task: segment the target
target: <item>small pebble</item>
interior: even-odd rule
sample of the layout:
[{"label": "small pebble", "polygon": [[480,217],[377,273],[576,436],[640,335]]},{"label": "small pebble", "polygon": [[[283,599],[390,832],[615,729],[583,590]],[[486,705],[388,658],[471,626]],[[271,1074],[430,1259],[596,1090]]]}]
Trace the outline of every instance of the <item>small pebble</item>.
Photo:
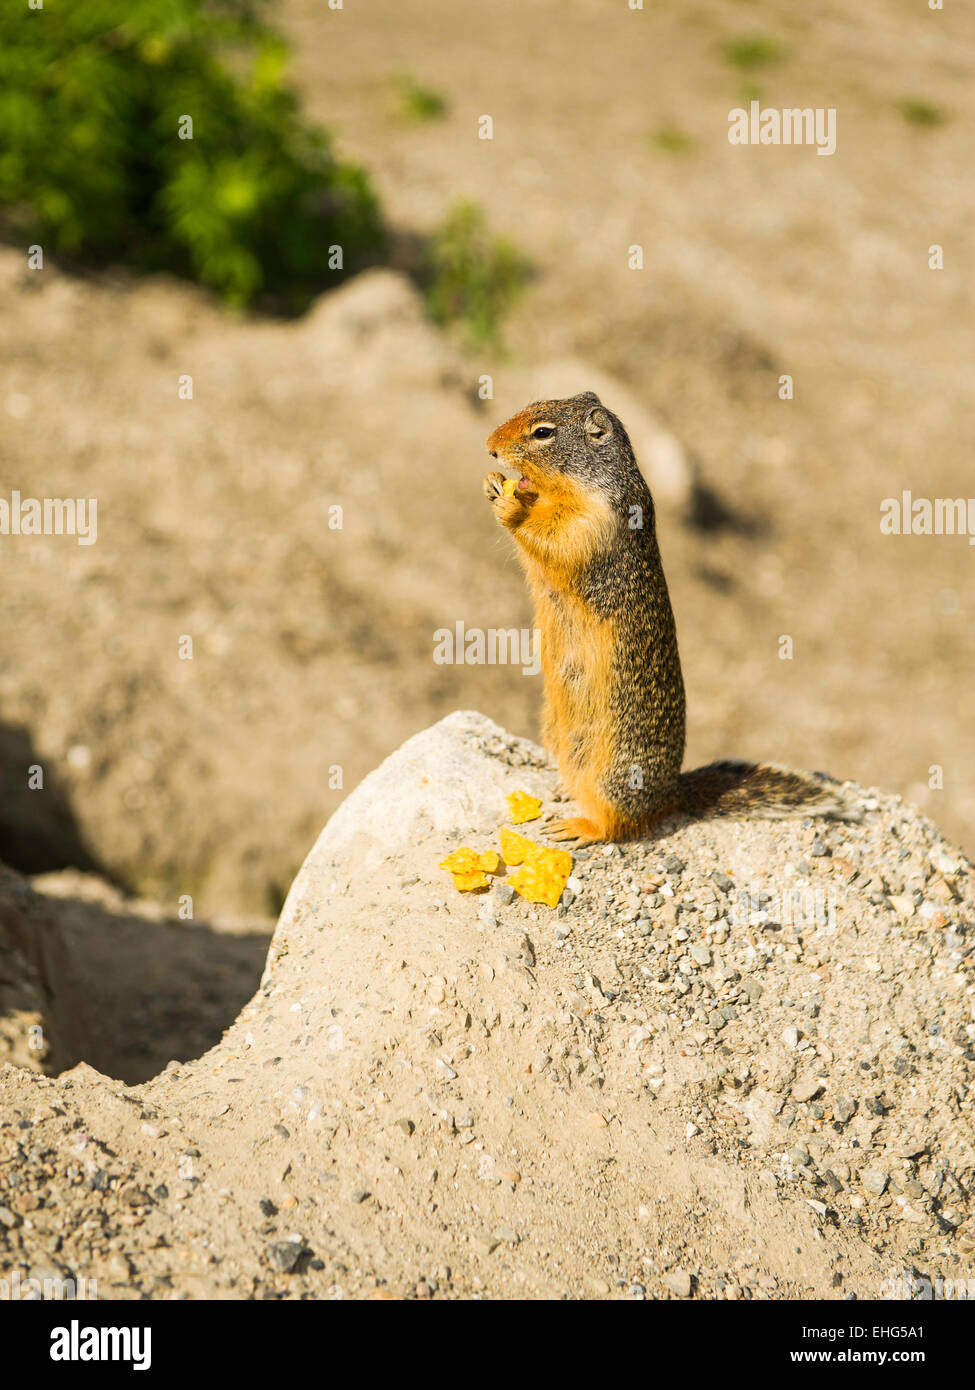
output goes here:
[{"label": "small pebble", "polygon": [[680,1268],[676,1268],[663,1275],[663,1283],[674,1293],[679,1297],[684,1298],[689,1297],[692,1291],[692,1276],[686,1271]]}]

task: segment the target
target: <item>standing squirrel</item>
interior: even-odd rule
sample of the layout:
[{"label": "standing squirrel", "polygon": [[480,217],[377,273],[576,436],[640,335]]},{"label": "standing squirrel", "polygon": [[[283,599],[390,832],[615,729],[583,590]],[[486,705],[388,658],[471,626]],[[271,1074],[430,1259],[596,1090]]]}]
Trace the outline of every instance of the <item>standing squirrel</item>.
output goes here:
[{"label": "standing squirrel", "polygon": [[667,813],[777,818],[800,814],[859,818],[821,778],[767,765],[722,760],[690,772],[681,772],[685,743],[685,696],[674,618],[657,543],[653,501],[621,422],[590,391],[567,399],[533,403],[495,430],[486,441],[491,456],[520,476],[515,483],[499,472],[488,472],[483,485],[499,523],[513,534],[534,600],[545,685],[542,737],[557,762],[565,789],[584,814],[550,823],[549,831],[555,839],[584,843],[642,837]]}]

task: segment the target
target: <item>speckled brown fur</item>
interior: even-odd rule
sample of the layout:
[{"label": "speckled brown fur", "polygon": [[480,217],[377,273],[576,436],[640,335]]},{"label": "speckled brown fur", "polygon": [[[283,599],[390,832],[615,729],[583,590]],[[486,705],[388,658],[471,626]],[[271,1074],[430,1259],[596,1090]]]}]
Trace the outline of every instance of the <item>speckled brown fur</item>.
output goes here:
[{"label": "speckled brown fur", "polygon": [[542,736],[559,767],[565,787],[584,814],[552,825],[554,837],[585,841],[640,837],[668,812],[735,815],[846,814],[841,802],[813,777],[765,766],[725,761],[681,775],[685,741],[685,698],[674,618],[657,543],[653,502],[621,422],[590,392],[566,399],[535,402],[493,431],[486,444],[493,457],[521,477],[514,497],[503,494],[504,474],[489,472],[483,485],[499,523],[513,534],[535,604],[545,685]]}]

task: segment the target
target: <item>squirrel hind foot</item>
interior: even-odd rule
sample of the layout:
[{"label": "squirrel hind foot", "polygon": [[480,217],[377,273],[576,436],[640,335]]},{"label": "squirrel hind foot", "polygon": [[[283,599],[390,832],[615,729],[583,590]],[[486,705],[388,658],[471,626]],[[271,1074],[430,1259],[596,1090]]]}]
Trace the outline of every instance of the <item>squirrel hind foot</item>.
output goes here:
[{"label": "squirrel hind foot", "polygon": [[571,842],[579,846],[605,841],[610,838],[595,822],[585,817],[568,817],[550,821],[546,828],[546,833],[550,839],[565,843]]}]

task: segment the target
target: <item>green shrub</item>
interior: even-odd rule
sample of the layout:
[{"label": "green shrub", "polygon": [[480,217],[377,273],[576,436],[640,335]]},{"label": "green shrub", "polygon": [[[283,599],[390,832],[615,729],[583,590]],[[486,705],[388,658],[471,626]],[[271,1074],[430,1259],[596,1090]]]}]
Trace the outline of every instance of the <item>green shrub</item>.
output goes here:
[{"label": "green shrub", "polygon": [[926,127],[933,127],[943,124],[946,118],[942,109],[924,99],[908,98],[898,102],[899,109],[906,120],[910,123]]},{"label": "green shrub", "polygon": [[397,96],[398,114],[405,120],[417,123],[424,123],[441,118],[446,114],[447,106],[445,98],[437,91],[423,85],[408,74],[401,74],[393,77],[393,85]]},{"label": "green shrub", "polygon": [[776,38],[758,33],[752,33],[741,36],[726,43],[724,47],[725,56],[729,64],[744,72],[751,72],[778,61],[782,55],[782,46]]},{"label": "green shrub", "polygon": [[465,337],[473,344],[497,343],[502,320],[521,292],[529,277],[530,267],[511,240],[489,234],[482,209],[475,203],[459,200],[450,209],[441,227],[432,237],[426,252],[423,270],[428,308],[433,318],[442,325],[458,324]]},{"label": "green shrub", "polygon": [[695,145],[694,139],[684,131],[676,127],[660,127],[650,135],[649,142],[653,148],[672,154],[687,154],[693,152]]},{"label": "green shrub", "polygon": [[[38,243],[66,259],[92,265],[123,262],[144,270],[167,270],[199,281],[236,306],[257,298],[294,311],[314,293],[380,252],[384,237],[377,204],[363,170],[334,160],[326,134],[302,121],[294,94],[283,80],[287,46],[261,19],[262,0],[55,0],[41,11],[10,3],[0,8],[0,204],[6,236]],[[181,121],[192,117],[192,139],[180,138]],[[343,266],[329,253],[341,246]]]}]

